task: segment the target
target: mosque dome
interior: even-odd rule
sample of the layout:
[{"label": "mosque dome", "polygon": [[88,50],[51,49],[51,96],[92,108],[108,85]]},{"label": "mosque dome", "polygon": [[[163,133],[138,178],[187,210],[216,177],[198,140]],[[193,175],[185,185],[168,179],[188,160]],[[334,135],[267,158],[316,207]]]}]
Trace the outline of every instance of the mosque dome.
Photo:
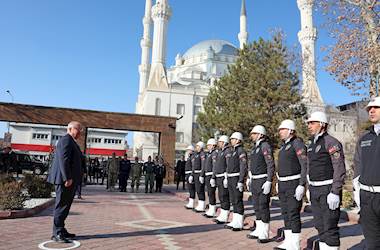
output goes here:
[{"label": "mosque dome", "polygon": [[186,51],[186,52],[183,56],[184,59],[193,58],[191,57],[196,57],[207,54],[209,52],[210,48],[212,48],[216,56],[217,55],[238,56],[238,49],[232,44],[226,41],[222,40],[206,40],[199,43],[198,43]]}]

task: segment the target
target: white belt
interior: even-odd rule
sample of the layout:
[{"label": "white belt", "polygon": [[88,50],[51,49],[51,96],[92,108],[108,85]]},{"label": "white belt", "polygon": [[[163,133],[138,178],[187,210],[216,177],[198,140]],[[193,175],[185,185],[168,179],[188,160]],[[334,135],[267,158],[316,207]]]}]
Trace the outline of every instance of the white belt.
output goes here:
[{"label": "white belt", "polygon": [[251,178],[254,179],[259,179],[264,178],[269,176],[266,174],[261,174],[259,175],[252,175]]},{"label": "white belt", "polygon": [[194,170],[194,173],[201,173],[202,170]]},{"label": "white belt", "polygon": [[214,173],[212,172],[207,172],[206,171],[205,176],[210,176]]},{"label": "white belt", "polygon": [[278,176],[278,175],[277,173],[278,180],[282,182],[293,180],[299,179],[301,178],[301,174],[300,174],[289,176],[282,177]]},{"label": "white belt", "polygon": [[227,173],[227,177],[235,177],[240,176],[240,173]]},{"label": "white belt", "polygon": [[361,190],[362,188],[362,190],[374,193],[380,193],[380,186],[370,186],[364,185],[360,183],[359,182],[360,188]]},{"label": "white belt", "polygon": [[322,181],[310,181],[309,176],[307,176],[308,181],[311,186],[320,186],[329,185],[333,183],[333,179],[326,180]]},{"label": "white belt", "polygon": [[225,173],[220,173],[222,174],[216,174],[216,177],[224,177],[225,175]]},{"label": "white belt", "polygon": [[185,174],[191,174],[193,172],[191,171],[185,171]]}]

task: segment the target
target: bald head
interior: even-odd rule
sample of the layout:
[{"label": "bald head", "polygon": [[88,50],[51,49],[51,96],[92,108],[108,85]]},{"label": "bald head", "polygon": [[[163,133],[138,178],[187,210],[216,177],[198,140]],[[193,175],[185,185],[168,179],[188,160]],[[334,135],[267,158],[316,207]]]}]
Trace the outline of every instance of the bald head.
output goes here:
[{"label": "bald head", "polygon": [[83,129],[81,123],[80,123],[76,121],[72,121],[68,124],[67,129],[67,133],[71,135],[74,139],[78,139],[80,136]]}]

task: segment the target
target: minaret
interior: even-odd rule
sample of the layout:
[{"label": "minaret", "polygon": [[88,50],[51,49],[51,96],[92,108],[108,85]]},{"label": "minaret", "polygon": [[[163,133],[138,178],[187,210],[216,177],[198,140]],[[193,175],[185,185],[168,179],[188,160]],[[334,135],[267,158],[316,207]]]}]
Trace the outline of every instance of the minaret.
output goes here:
[{"label": "minaret", "polygon": [[240,19],[240,31],[238,35],[238,37],[240,44],[240,49],[243,49],[245,44],[246,44],[248,39],[247,24],[247,20],[246,9],[245,0],[242,0],[241,10]]},{"label": "minaret", "polygon": [[140,81],[139,82],[139,93],[141,94],[143,91],[147,86],[149,77],[150,65],[150,50],[152,45],[151,44],[150,32],[152,23],[151,14],[152,4],[152,0],[146,0],[145,11],[145,13],[143,19],[143,25],[144,29],[143,36],[140,43],[141,48],[142,52],[141,57],[141,63],[139,66]]},{"label": "minaret", "polygon": [[315,53],[315,43],[317,36],[317,32],[313,25],[313,8],[314,0],[297,0],[297,4],[300,11],[301,17],[301,29],[298,33],[298,37],[302,48],[302,77],[303,79],[302,94],[303,102],[307,105],[305,106],[323,107],[324,105],[317,83],[316,78]]},{"label": "minaret", "polygon": [[154,24],[153,40],[152,57],[152,62],[150,74],[148,84],[148,88],[153,89],[157,89],[167,88],[168,84],[165,67],[166,59],[166,49],[167,29],[168,21],[171,15],[171,9],[168,3],[168,0],[156,0],[156,4],[152,7],[152,17]]}]

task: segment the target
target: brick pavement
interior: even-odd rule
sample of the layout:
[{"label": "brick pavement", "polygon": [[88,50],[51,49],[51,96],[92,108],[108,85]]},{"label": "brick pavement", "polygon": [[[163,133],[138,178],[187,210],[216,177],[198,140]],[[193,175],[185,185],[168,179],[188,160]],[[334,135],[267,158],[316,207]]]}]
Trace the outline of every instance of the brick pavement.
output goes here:
[{"label": "brick pavement", "polygon": [[[273,242],[260,246],[256,241],[247,239],[246,235],[250,231],[233,232],[213,223],[208,219],[184,208],[186,193],[176,192],[174,186],[165,186],[166,190],[176,194],[160,193],[147,194],[143,193],[133,193],[105,192],[103,186],[86,186],[83,191],[84,200],[75,200],[66,223],[68,230],[77,234],[77,239],[82,245],[77,249],[228,249],[271,249],[278,244]],[[52,217],[52,207],[35,216],[28,218],[4,220],[0,221],[0,249],[38,249],[38,244],[47,240],[51,237]],[[342,243],[341,249],[363,249],[362,245],[358,245],[362,239],[360,227],[351,223],[342,221],[341,225]],[[310,214],[304,213],[302,218],[303,222],[302,236],[304,247],[308,239],[315,237],[316,232],[313,228]],[[279,207],[273,206],[271,211],[272,223],[271,221],[272,237],[278,228],[282,226],[282,222]],[[64,244],[57,244],[49,243],[47,247],[56,248],[68,247]],[[252,215],[251,205],[246,203],[246,215]],[[248,216],[246,222],[250,221]]]}]

